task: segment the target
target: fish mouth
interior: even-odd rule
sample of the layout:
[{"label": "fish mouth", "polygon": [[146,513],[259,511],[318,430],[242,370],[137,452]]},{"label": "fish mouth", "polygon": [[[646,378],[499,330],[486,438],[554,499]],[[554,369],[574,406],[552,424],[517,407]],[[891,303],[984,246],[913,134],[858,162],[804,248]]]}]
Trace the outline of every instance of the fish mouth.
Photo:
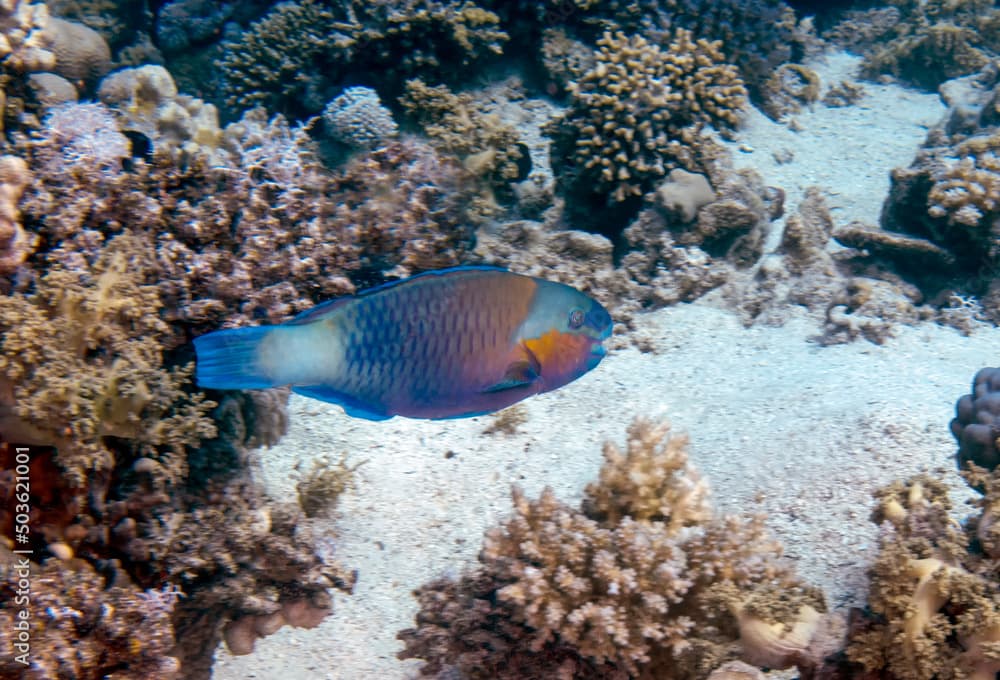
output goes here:
[{"label": "fish mouth", "polygon": [[597,366],[606,355],[607,351],[601,342],[592,342],[587,362],[587,370],[590,370]]}]

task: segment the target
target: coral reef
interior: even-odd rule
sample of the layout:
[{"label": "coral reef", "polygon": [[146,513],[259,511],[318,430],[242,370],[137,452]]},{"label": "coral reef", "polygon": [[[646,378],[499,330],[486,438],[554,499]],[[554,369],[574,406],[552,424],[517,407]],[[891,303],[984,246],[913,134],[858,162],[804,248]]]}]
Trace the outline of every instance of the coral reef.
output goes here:
[{"label": "coral reef", "polygon": [[866,619],[853,632],[846,653],[850,660],[863,666],[867,673],[879,671],[902,680],[958,679],[993,680],[1000,667],[995,645],[1000,638],[1000,597],[996,592],[996,558],[975,549],[976,531],[981,531],[989,544],[991,519],[988,508],[995,508],[997,481],[980,468],[969,472],[966,479],[974,486],[989,486],[990,492],[984,513],[964,529],[951,519],[947,488],[942,482],[923,474],[891,485],[876,494],[878,505],[871,518],[882,526],[878,555],[871,569],[871,584]]},{"label": "coral reef", "polygon": [[339,86],[352,69],[368,69],[391,93],[399,93],[402,79],[419,73],[429,77],[445,77],[485,56],[500,54],[507,35],[500,29],[497,15],[468,2],[445,2],[413,0],[393,5],[351,1],[330,6],[311,0],[278,4],[271,12],[235,40],[226,41],[219,64],[227,104],[237,110],[258,104],[285,113],[316,113],[327,103],[331,88]]},{"label": "coral reef", "polygon": [[687,461],[686,440],[670,436],[670,426],[639,419],[630,426],[626,451],[608,443],[599,481],[589,486],[581,511],[564,504],[548,488],[534,502],[513,488],[513,518],[486,533],[479,568],[457,582],[439,581],[419,589],[418,627],[399,633],[406,646],[400,657],[426,659],[423,674],[430,677],[450,667],[468,677],[663,678],[704,678],[721,663],[742,655],[774,668],[811,668],[817,659],[809,646],[824,607],[821,596],[798,581],[788,566],[776,559],[781,547],[768,537],[760,517],[715,516],[707,501],[707,489]]},{"label": "coral reef", "polygon": [[2,432],[9,441],[16,431],[28,436],[15,440],[57,446],[59,462],[71,486],[80,488],[91,475],[108,471],[114,462],[105,440],[109,438],[131,442],[135,456],[180,456],[185,446],[196,446],[201,439],[215,434],[206,412],[213,404],[184,391],[192,367],[163,368],[163,353],[171,334],[159,314],[162,306],[156,288],[145,279],[152,274],[151,251],[142,238],[123,233],[108,242],[90,271],[54,265],[41,278],[33,294],[6,296],[0,300],[0,399],[7,414]]},{"label": "coral reef", "polygon": [[[922,292],[885,267],[878,256],[890,251],[893,259],[901,259],[897,252],[933,258],[936,254],[944,257],[933,245],[859,224],[836,228],[821,191],[816,187],[809,187],[796,215],[789,216],[777,251],[766,256],[750,281],[736,280],[725,293],[748,322],[782,324],[782,307],[787,304],[800,305],[823,317],[824,331],[816,340],[825,344],[843,343],[861,338],[880,344],[893,335],[896,325],[912,323],[935,316],[933,310],[925,305]],[[842,250],[835,255],[827,247],[832,236],[840,236],[860,250]]]},{"label": "coral reef", "polygon": [[187,333],[212,329],[223,323],[279,322],[328,298],[354,291],[354,281],[366,284],[380,281],[389,270],[416,271],[460,263],[472,243],[473,210],[488,211],[472,178],[459,164],[441,158],[432,148],[415,141],[398,142],[356,158],[336,174],[324,169],[316,159],[314,147],[302,128],[292,128],[280,117],[268,121],[260,109],[224,130],[220,165],[211,165],[208,153],[197,152],[182,167],[169,147],[155,152],[149,163],[136,159],[126,173],[121,158],[129,155],[129,145],[110,112],[97,104],[75,105],[50,115],[47,126],[21,144],[33,167],[34,178],[21,202],[25,229],[43,236],[48,247],[44,259],[78,267],[92,260],[99,243],[123,229],[148,234],[155,244],[155,275],[168,322],[186,324]]},{"label": "coral reef", "polygon": [[398,129],[390,111],[382,104],[376,92],[370,88],[359,86],[349,88],[328,103],[324,109],[322,115],[328,134],[336,140],[350,147],[366,149],[380,146],[390,138],[396,136]]},{"label": "coral reef", "polygon": [[[171,656],[175,641],[170,618],[180,593],[173,591],[140,590],[125,579],[109,585],[88,563],[78,560],[48,559],[43,566],[32,564],[30,584],[30,609],[25,610],[15,607],[18,578],[18,559],[5,547],[0,545],[0,623],[12,638],[22,620],[31,644],[27,665],[22,665],[9,653],[0,662],[0,676],[25,680],[51,680],[57,678],[110,678],[116,680],[173,680],[181,677],[178,660]],[[28,620],[18,619],[19,611],[29,611]]]},{"label": "coral reef", "polygon": [[225,485],[214,484],[207,495],[208,503],[201,501],[160,521],[147,543],[151,558],[186,593],[174,617],[176,637],[184,642],[177,651],[186,677],[208,678],[214,650],[222,639],[233,654],[250,654],[256,640],[286,626],[313,628],[332,612],[332,599],[327,589],[336,588],[350,593],[356,577],[331,561],[332,538],[321,535],[305,517],[298,505],[266,503],[259,488],[238,478]]},{"label": "coral reef", "polygon": [[55,64],[55,57],[49,48],[49,38],[45,30],[50,20],[48,9],[44,2],[32,2],[28,0],[15,0],[11,2],[6,2],[0,10],[0,33],[3,37],[0,47],[0,59],[5,72],[19,74],[50,70]]},{"label": "coral reef", "polygon": [[[36,237],[25,232],[21,224],[17,204],[25,187],[31,180],[25,161],[17,156],[6,155],[0,157],[0,277],[8,277],[15,273],[34,248]],[[0,285],[0,290],[7,287]]]},{"label": "coral reef", "polygon": [[145,134],[158,152],[170,154],[181,165],[191,162],[193,158],[201,156],[205,162],[215,165],[230,164],[232,155],[226,147],[228,142],[219,124],[218,112],[215,106],[193,97],[180,95],[170,73],[162,66],[149,64],[139,67],[118,70],[101,81],[98,90],[98,99],[115,112],[121,129]]},{"label": "coral reef", "polygon": [[605,196],[618,203],[643,195],[674,166],[698,172],[702,166],[702,127],[710,123],[723,129],[736,125],[747,94],[734,67],[724,63],[718,44],[702,39],[695,41],[690,32],[679,28],[665,51],[638,35],[606,34],[599,40],[594,67],[569,86],[571,100],[569,110],[549,127],[554,140],[554,164],[565,190]]},{"label": "coral reef", "polygon": [[961,396],[956,405],[956,417],[951,421],[950,428],[960,446],[956,456],[959,466],[963,468],[968,462],[994,471],[1000,464],[1000,368],[983,368],[975,375],[972,385],[971,394]]},{"label": "coral reef", "polygon": [[468,94],[457,95],[444,86],[430,87],[423,80],[413,79],[406,82],[405,93],[400,102],[409,116],[419,124],[433,146],[444,153],[457,157],[472,174],[489,179],[494,186],[502,187],[510,182],[524,179],[522,164],[527,158],[527,152],[513,127],[502,122],[497,115],[484,113]]}]

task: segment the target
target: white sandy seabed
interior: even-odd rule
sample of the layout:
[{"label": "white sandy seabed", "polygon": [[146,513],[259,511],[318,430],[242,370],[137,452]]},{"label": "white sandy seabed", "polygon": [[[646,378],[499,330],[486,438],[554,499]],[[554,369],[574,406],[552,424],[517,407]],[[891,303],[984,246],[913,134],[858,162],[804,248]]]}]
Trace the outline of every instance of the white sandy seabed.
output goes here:
[{"label": "white sandy seabed", "polygon": [[[261,452],[261,480],[275,499],[294,500],[294,464],[320,456],[365,461],[358,471],[357,487],[343,498],[331,525],[339,561],[360,573],[353,595],[335,595],[335,612],[316,630],[285,629],[259,642],[253,655],[235,658],[220,650],[214,672],[218,680],[257,678],[384,680],[412,677],[420,662],[397,660],[396,631],[412,625],[416,604],[410,591],[436,576],[459,573],[475,561],[484,531],[510,513],[509,485],[516,482],[534,497],[548,484],[562,500],[575,504],[600,467],[603,441],[623,442],[627,425],[637,415],[669,418],[676,431],[690,434],[692,460],[712,486],[715,505],[724,512],[762,512],[805,578],[825,588],[831,607],[857,606],[865,600],[865,569],[874,556],[876,527],[868,521],[872,489],[920,471],[938,471],[952,484],[957,504],[970,496],[954,471],[954,443],[947,428],[956,398],[968,391],[973,373],[983,366],[1000,364],[1000,330],[983,328],[966,338],[951,329],[929,324],[903,329],[883,347],[864,342],[821,348],[808,339],[817,332],[816,322],[793,314],[785,326],[744,328],[735,316],[704,301],[657,311],[640,319],[656,339],[657,354],[644,354],[632,348],[611,353],[597,369],[564,389],[525,401],[528,420],[514,436],[482,434],[492,417],[436,422],[397,419],[376,423],[347,418],[337,406],[292,396],[290,433],[274,448]],[[936,97],[893,86],[866,84],[866,98],[845,109],[819,106],[798,116],[799,133],[754,113],[733,146],[738,165],[757,167],[768,183],[785,188],[792,210],[809,184],[826,187],[838,223],[858,218],[876,224],[892,166],[909,165],[927,130],[945,111]],[[853,75],[857,59],[834,54],[815,66],[828,86]],[[792,161],[779,165],[773,154],[792,151]]]}]

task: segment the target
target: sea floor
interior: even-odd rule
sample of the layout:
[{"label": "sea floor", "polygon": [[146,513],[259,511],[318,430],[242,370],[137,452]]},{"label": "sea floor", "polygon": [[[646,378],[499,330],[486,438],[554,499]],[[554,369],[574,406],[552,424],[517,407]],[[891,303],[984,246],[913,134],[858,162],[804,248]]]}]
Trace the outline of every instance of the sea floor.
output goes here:
[{"label": "sea floor", "polygon": [[[483,434],[493,417],[437,422],[401,420],[370,422],[347,418],[337,406],[292,396],[290,433],[276,447],[260,452],[259,475],[270,495],[279,500],[295,500],[296,465],[320,456],[359,462],[356,487],[345,494],[329,526],[339,561],[359,572],[354,595],[335,595],[335,612],[314,630],[286,629],[259,641],[252,656],[233,657],[221,649],[214,669],[217,680],[264,678],[393,680],[413,676],[420,662],[397,660],[397,630],[411,626],[417,605],[410,591],[432,578],[460,572],[474,563],[485,531],[510,513],[510,484],[518,484],[534,497],[548,484],[562,500],[575,504],[602,464],[601,444],[608,439],[623,444],[627,425],[637,415],[669,419],[676,431],[689,434],[692,460],[712,487],[715,505],[723,512],[761,512],[805,579],[824,588],[832,608],[854,607],[865,600],[865,569],[874,555],[876,528],[868,520],[874,488],[920,471],[939,472],[953,488],[958,509],[970,495],[954,470],[954,443],[948,429],[955,400],[967,391],[976,369],[1000,362],[1000,329],[982,328],[965,338],[955,330],[930,324],[900,328],[896,337],[880,347],[863,341],[823,348],[810,340],[819,331],[816,321],[793,309],[785,326],[745,328],[736,316],[708,299],[640,316],[638,322],[654,340],[655,354],[628,348],[612,352],[597,369],[564,389],[525,401],[526,422],[515,435]],[[834,110],[821,105],[795,116],[800,132],[753,113],[732,146],[739,165],[757,167],[768,184],[784,187],[793,211],[805,187],[816,183],[827,189],[837,222],[858,219],[876,224],[892,166],[908,165],[927,130],[945,111],[935,97],[895,86],[866,84],[867,97],[854,106]],[[836,54],[815,65],[827,86],[852,75],[857,59]]]}]

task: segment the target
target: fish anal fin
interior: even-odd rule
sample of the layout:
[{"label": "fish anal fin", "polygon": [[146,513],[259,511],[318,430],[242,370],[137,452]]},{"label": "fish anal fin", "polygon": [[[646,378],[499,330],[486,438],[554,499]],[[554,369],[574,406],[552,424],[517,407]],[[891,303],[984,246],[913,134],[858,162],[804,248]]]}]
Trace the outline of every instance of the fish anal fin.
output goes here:
[{"label": "fish anal fin", "polygon": [[378,406],[364,403],[332,388],[320,385],[310,386],[292,386],[292,392],[307,397],[330,403],[334,403],[342,407],[348,416],[376,421],[391,419],[394,415],[378,410]]}]

